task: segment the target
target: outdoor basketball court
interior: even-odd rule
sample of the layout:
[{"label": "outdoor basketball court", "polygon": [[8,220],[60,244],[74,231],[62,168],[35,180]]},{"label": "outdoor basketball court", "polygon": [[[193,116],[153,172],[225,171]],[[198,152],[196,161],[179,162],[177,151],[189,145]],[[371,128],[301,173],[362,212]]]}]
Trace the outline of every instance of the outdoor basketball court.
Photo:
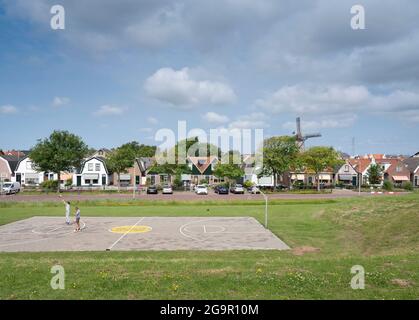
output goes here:
[{"label": "outdoor basketball court", "polygon": [[73,251],[100,251],[109,250],[113,251],[142,250],[235,250],[254,249],[285,250],[290,248],[269,230],[264,228],[257,220],[251,217],[130,217],[86,217],[81,220],[82,232],[73,233],[74,225],[65,225],[63,217],[33,217],[31,218],[0,226],[0,252],[12,252]]}]

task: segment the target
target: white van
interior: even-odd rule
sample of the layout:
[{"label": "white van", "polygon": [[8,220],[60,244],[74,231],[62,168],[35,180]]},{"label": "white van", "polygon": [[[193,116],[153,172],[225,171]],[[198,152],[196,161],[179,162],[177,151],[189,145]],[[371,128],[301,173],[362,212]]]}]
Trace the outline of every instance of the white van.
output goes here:
[{"label": "white van", "polygon": [[16,182],[5,182],[3,185],[2,189],[2,193],[9,194],[14,194],[19,193],[21,188],[20,183]]}]

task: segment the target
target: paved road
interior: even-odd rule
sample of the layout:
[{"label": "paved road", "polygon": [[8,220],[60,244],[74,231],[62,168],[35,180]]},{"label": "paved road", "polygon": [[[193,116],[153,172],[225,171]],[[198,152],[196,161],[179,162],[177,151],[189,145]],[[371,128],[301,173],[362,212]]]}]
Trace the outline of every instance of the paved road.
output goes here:
[{"label": "paved road", "polygon": [[[146,194],[136,195],[136,199],[147,200],[166,200],[189,201],[216,200],[258,200],[263,199],[261,195],[246,194],[242,195],[228,194],[230,195],[219,195],[211,192],[207,195],[197,195],[192,192],[176,192],[172,195],[165,195],[161,194],[155,195],[148,195]],[[268,195],[269,199],[329,199],[354,197],[359,196],[357,192],[346,190],[334,190],[333,193],[317,194],[298,194],[286,193],[270,194]],[[123,193],[95,194],[84,193],[79,195],[75,192],[70,194],[65,194],[63,198],[70,201],[95,200],[128,200],[132,199],[132,194]],[[62,200],[55,194],[51,194],[33,195],[21,193],[22,194],[5,196],[5,195],[0,196],[0,202],[13,201],[19,202],[58,201]],[[384,196],[382,195],[372,195],[368,193],[362,193],[361,196]],[[396,193],[392,196],[399,194],[400,193]]]}]

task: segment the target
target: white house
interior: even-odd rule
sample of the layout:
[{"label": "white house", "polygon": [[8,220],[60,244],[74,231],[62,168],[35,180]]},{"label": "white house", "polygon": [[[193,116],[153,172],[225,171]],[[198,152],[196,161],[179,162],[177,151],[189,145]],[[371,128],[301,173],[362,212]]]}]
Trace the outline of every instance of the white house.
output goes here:
[{"label": "white house", "polygon": [[99,157],[92,157],[85,160],[81,167],[80,171],[73,175],[73,185],[80,187],[90,186],[94,187],[98,187],[102,186],[109,185],[110,181],[109,173],[105,163],[104,159]]},{"label": "white house", "polygon": [[344,164],[340,167],[336,173],[336,181],[337,183],[341,183],[347,186],[357,186],[358,184],[359,175],[357,171],[354,167],[349,160],[346,160]]},{"label": "white house", "polygon": [[58,178],[57,174],[53,173],[45,172],[40,172],[35,169],[32,161],[29,157],[25,157],[19,161],[16,167],[15,174],[13,178],[12,176],[12,181],[21,183],[21,185],[26,186],[37,186],[43,182],[47,180],[57,180]]},{"label": "white house", "polygon": [[256,164],[256,160],[255,156],[251,155],[244,155],[243,158],[243,165],[244,173],[243,182],[245,182],[249,181],[255,185],[262,187],[273,187],[274,185],[274,175],[258,177],[258,173],[261,171],[261,167]]}]

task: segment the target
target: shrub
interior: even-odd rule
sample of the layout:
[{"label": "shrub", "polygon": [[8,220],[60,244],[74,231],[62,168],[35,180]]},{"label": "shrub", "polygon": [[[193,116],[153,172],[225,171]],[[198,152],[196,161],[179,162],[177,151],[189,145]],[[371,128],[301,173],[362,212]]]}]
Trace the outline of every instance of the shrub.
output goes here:
[{"label": "shrub", "polygon": [[394,187],[393,183],[389,180],[385,180],[383,184],[383,189],[387,191],[391,191],[395,188]]},{"label": "shrub", "polygon": [[405,190],[409,191],[413,191],[413,184],[409,181],[404,182],[402,184],[402,188]]},{"label": "shrub", "polygon": [[72,178],[70,178],[66,180],[65,186],[68,187],[72,186],[73,182]]},{"label": "shrub", "polygon": [[57,180],[49,180],[42,182],[40,185],[40,187],[46,191],[50,191],[57,190],[58,188],[59,181]]},{"label": "shrub", "polygon": [[245,188],[249,188],[253,186],[254,184],[250,181],[245,181],[243,184],[243,185]]}]

